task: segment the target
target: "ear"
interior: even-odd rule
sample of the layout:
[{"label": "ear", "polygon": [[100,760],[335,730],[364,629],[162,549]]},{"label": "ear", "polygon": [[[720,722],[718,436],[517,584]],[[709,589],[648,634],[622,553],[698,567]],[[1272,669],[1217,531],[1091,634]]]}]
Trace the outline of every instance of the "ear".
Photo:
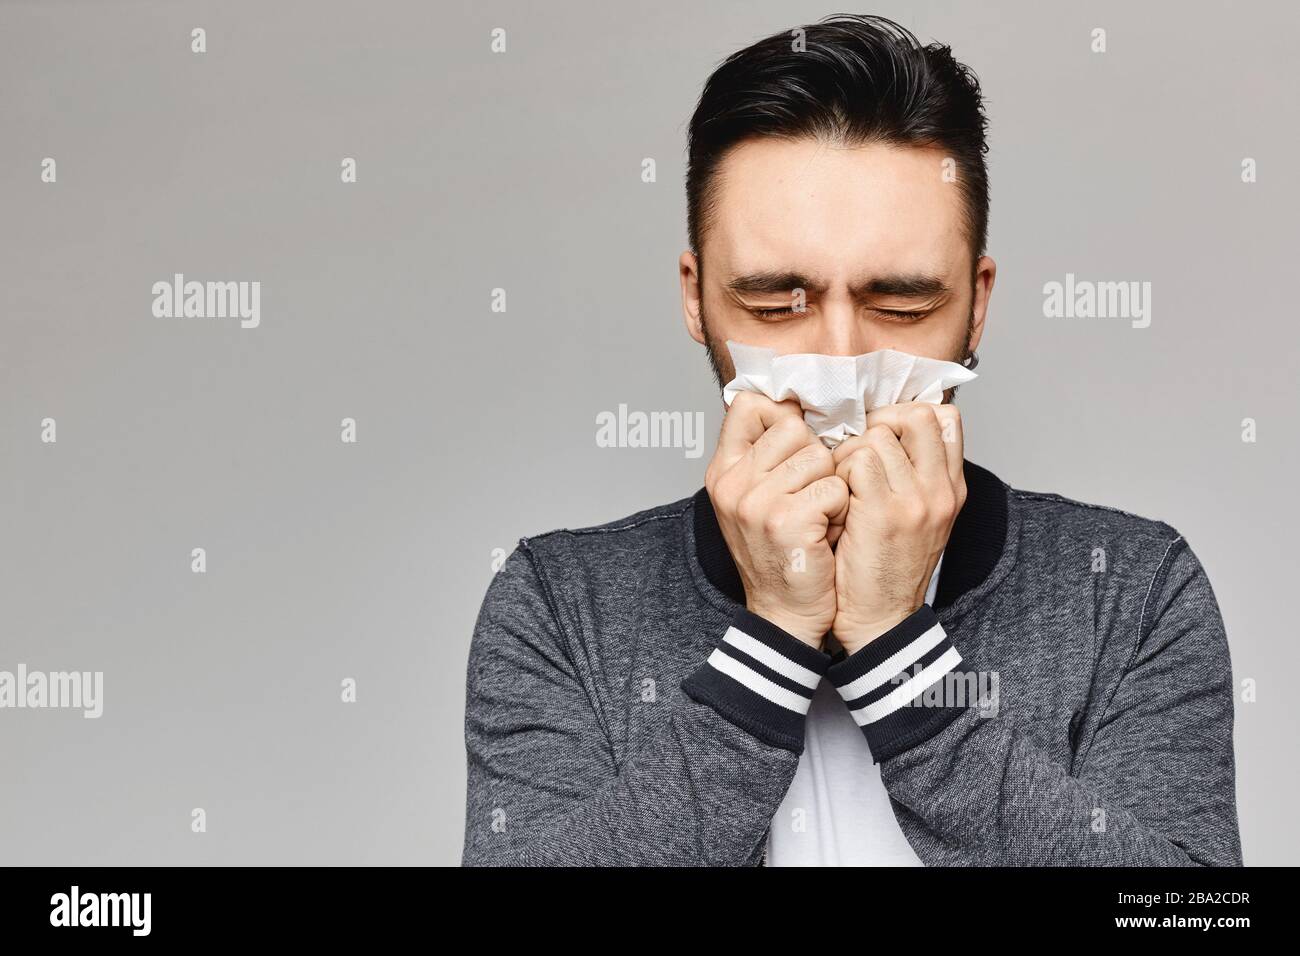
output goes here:
[{"label": "ear", "polygon": [[688,334],[698,343],[704,346],[705,340],[701,316],[702,287],[700,280],[700,271],[698,258],[694,252],[688,250],[683,252],[679,260],[679,275],[681,284],[683,314]]},{"label": "ear", "polygon": [[996,263],[991,257],[982,256],[976,264],[976,272],[974,288],[974,300],[972,306],[972,329],[969,349],[977,350],[983,331],[997,271]]}]

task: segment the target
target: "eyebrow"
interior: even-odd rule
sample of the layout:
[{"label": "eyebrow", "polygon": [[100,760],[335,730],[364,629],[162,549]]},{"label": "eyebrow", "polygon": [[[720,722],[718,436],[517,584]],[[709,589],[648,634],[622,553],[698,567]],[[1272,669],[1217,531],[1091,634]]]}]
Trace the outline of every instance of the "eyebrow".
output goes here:
[{"label": "eyebrow", "polygon": [[[907,297],[931,297],[952,291],[940,277],[926,273],[902,273],[875,277],[850,284],[850,294],[856,299],[884,295]],[[779,272],[767,271],[738,276],[727,283],[727,288],[736,293],[762,294],[787,293],[797,288],[812,293],[824,293],[830,286],[826,281],[793,272]]]}]

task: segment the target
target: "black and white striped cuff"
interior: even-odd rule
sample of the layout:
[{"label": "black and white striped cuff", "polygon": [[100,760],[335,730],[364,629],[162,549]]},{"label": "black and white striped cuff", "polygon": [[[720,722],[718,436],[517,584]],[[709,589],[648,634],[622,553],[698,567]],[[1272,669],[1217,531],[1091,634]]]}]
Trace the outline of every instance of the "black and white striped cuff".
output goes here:
[{"label": "black and white striped cuff", "polygon": [[706,660],[682,682],[682,689],[692,698],[713,708],[728,720],[767,743],[799,754],[804,750],[805,720],[815,691],[830,665],[830,656],[801,641],[765,619],[742,608],[737,610],[721,642]]},{"label": "black and white striped cuff", "polygon": [[886,633],[828,668],[827,677],[836,687],[865,736],[876,764],[929,739],[967,709],[963,698],[947,692],[947,677],[963,659],[947,637],[932,606],[926,604]]}]

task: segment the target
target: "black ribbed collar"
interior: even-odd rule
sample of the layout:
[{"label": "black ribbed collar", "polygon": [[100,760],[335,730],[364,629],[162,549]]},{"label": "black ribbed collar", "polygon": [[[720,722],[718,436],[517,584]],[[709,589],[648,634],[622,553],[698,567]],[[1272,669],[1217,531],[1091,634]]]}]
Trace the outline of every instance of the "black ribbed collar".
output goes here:
[{"label": "black ribbed collar", "polygon": [[[961,595],[982,583],[993,570],[1003,551],[1007,535],[1008,510],[1006,486],[995,474],[965,459],[964,472],[967,489],[967,499],[955,522],[943,557],[934,605],[936,610],[950,605]],[[694,496],[694,534],[698,559],[709,582],[737,603],[745,604],[743,584],[722,535],[713,506],[705,488],[701,488]]]}]

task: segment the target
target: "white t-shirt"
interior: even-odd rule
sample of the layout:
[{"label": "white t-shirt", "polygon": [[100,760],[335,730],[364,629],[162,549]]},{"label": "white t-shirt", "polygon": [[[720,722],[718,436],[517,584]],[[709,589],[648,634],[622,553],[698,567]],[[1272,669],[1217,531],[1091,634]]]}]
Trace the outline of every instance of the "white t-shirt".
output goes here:
[{"label": "white t-shirt", "polygon": [[[805,748],[792,783],[773,819],[768,842],[767,866],[923,866],[907,841],[895,817],[890,800],[861,728],[855,723],[843,699],[828,679],[822,678],[807,714]],[[928,586],[926,602],[933,605],[942,559],[942,554]]]}]

